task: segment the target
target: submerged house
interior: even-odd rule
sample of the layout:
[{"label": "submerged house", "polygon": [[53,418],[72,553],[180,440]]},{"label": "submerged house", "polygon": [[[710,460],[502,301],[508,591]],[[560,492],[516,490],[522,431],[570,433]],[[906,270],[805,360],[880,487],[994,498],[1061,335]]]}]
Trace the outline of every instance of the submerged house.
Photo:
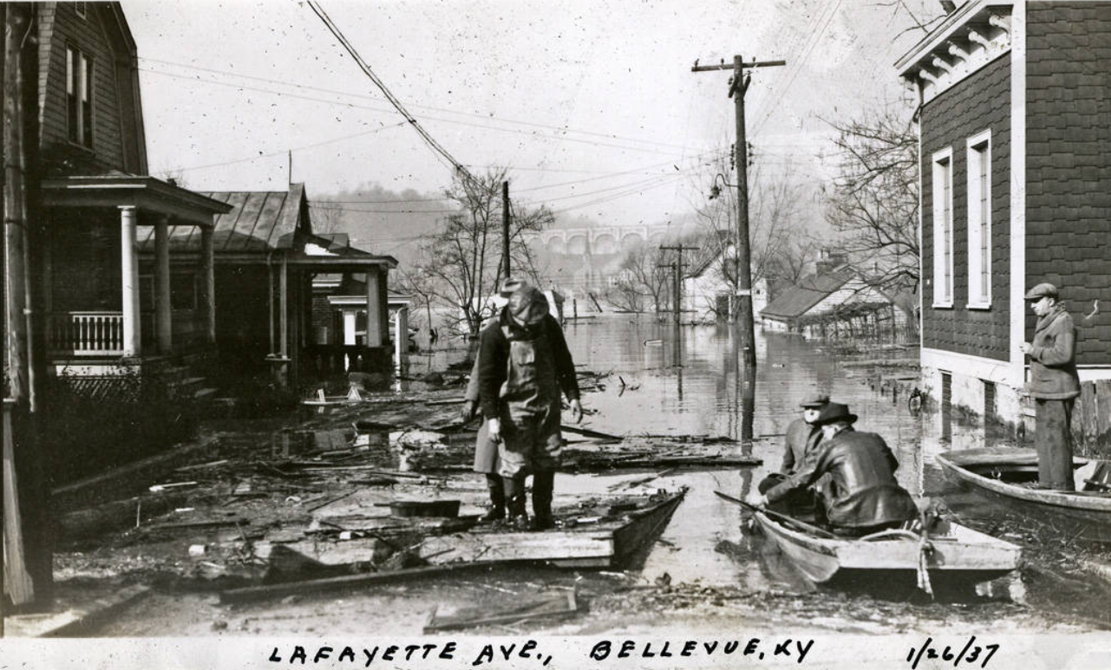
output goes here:
[{"label": "submerged house", "polygon": [[[43,173],[38,190],[45,231],[41,257],[40,292],[45,320],[48,373],[75,377],[112,376],[175,363],[190,355],[206,355],[215,351],[213,260],[213,218],[231,209],[225,203],[149,176],[138,82],[136,47],[119,3],[44,3],[35,5],[38,40],[38,154]],[[196,268],[188,286],[171,271],[170,230],[188,230],[197,239]],[[153,253],[148,262],[140,260],[137,242],[149,237]]]},{"label": "submerged house", "polygon": [[1111,378],[1111,313],[1094,309],[1095,300],[1111,300],[1111,255],[1105,246],[1111,232],[1111,53],[1111,3],[1040,0],[973,0],[957,8],[896,63],[900,74],[919,90],[922,292],[922,385],[944,403],[960,405],[980,414],[1018,422],[1028,365],[1019,345],[1032,339],[1035,317],[1022,298],[1029,287],[1041,282],[1054,282],[1078,327],[1077,363],[1082,380]]},{"label": "submerged house", "polygon": [[[736,311],[736,258],[735,247],[731,243],[721,245],[717,251],[707,255],[695,264],[683,278],[683,309],[695,311],[698,319],[731,319]],[[753,278],[751,291],[753,318],[758,322],[769,299],[767,278]]]},{"label": "submerged house", "polygon": [[766,305],[761,314],[761,325],[766,331],[792,332],[815,338],[839,338],[892,340],[906,337],[908,333],[914,332],[914,314],[906,300],[891,297],[871,285],[849,265],[835,261],[819,262],[819,271],[800,280],[797,285],[784,288]]}]

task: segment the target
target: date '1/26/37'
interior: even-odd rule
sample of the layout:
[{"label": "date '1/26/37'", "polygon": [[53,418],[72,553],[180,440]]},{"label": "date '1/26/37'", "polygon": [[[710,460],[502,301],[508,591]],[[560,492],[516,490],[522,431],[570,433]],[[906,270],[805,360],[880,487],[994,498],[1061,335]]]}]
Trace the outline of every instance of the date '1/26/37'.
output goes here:
[{"label": "date '1/26/37'", "polygon": [[972,635],[958,652],[954,651],[957,647],[948,645],[941,647],[929,636],[921,647],[912,647],[909,651],[906,659],[911,665],[911,670],[916,670],[920,661],[924,658],[929,659],[940,659],[947,662],[953,660],[955,668],[962,662],[973,664],[979,661],[981,668],[986,668],[989,662],[999,648],[999,644],[975,645],[976,636]]}]

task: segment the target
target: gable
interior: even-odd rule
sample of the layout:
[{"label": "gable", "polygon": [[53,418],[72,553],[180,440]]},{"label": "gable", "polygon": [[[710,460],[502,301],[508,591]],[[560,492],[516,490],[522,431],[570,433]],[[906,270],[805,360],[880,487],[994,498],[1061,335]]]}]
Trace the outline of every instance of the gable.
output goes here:
[{"label": "gable", "polygon": [[[84,16],[79,15],[73,2],[43,3],[37,6],[39,45],[39,105],[40,141],[45,169],[54,175],[103,174],[114,170],[134,174],[146,174],[147,170],[134,43],[119,3],[88,2]],[[92,146],[88,148],[69,142],[70,119],[67,98],[67,52],[69,48],[79,50],[92,64],[92,74],[89,84],[91,95]]]}]

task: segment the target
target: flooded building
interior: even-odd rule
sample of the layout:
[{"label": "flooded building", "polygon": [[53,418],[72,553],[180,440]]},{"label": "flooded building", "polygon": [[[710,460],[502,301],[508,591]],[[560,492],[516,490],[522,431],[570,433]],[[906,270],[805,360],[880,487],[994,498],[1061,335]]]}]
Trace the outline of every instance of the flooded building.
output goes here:
[{"label": "flooded building", "polygon": [[1035,318],[1022,299],[1027,288],[1041,282],[1054,282],[1078,326],[1077,362],[1082,381],[1111,378],[1107,344],[1111,336],[1111,315],[1095,308],[1094,302],[1111,294],[1111,256],[1105,250],[1111,201],[1111,105],[1106,93],[1111,67],[1111,2],[1083,2],[975,0],[956,9],[896,63],[902,77],[916,86],[919,95],[922,291],[921,365],[924,388],[944,402],[1008,421],[1020,421],[1027,363],[1019,345],[1032,339]]}]

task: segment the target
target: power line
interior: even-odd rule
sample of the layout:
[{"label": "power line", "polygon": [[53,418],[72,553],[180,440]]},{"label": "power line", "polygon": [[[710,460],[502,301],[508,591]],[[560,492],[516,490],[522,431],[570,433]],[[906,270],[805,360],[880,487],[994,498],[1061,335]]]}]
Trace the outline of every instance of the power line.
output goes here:
[{"label": "power line", "polygon": [[[325,103],[353,109],[362,109],[393,114],[393,110],[377,107],[286,92],[234,83],[189,76],[145,68],[138,69],[153,74],[198,83],[264,93],[276,96]],[[600,147],[616,148],[625,151],[674,156],[675,154],[648,148],[628,146],[572,137],[560,137],[552,135],[544,135],[524,130],[500,127],[426,115],[425,119],[450,124],[496,132],[506,132],[555,141],[585,144],[595,148]]]},{"label": "power line", "polygon": [[290,151],[301,151],[376,133],[384,130],[404,126],[405,122],[394,124],[331,139],[316,143],[243,158],[195,166],[170,168],[168,172],[184,172],[243,163],[278,156],[284,156]]},{"label": "power line", "polygon": [[821,27],[814,36],[804,54],[797,60],[798,66],[793,72],[789,74],[787,79],[775,100],[774,104],[770,105],[766,114],[761,120],[753,132],[754,137],[760,133],[790,87],[801,71],[805,62],[813,51],[836,14],[843,0],[834,0],[832,8]]},{"label": "power line", "polygon": [[[544,129],[564,133],[568,132],[607,139],[620,140],[675,149],[687,149],[684,145],[679,145],[640,138],[576,129],[565,126],[556,126],[500,117],[492,117],[481,113],[465,112],[427,105],[409,103],[411,107],[490,121]],[[268,78],[197,66],[140,56],[141,60],[187,69],[291,87],[311,91],[327,93],[365,100],[383,100],[377,96],[357,94],[339,90],[294,83]],[[171,76],[180,76],[158,70],[143,68],[144,71]]]},{"label": "power line", "polygon": [[467,169],[423,128],[420,124],[365,62],[323,8],[314,0],[308,0],[308,5],[340,43],[364,73],[384,95],[391,104],[412,126],[430,148],[449,162],[454,168],[457,173],[463,177],[464,181],[476,181]]}]

